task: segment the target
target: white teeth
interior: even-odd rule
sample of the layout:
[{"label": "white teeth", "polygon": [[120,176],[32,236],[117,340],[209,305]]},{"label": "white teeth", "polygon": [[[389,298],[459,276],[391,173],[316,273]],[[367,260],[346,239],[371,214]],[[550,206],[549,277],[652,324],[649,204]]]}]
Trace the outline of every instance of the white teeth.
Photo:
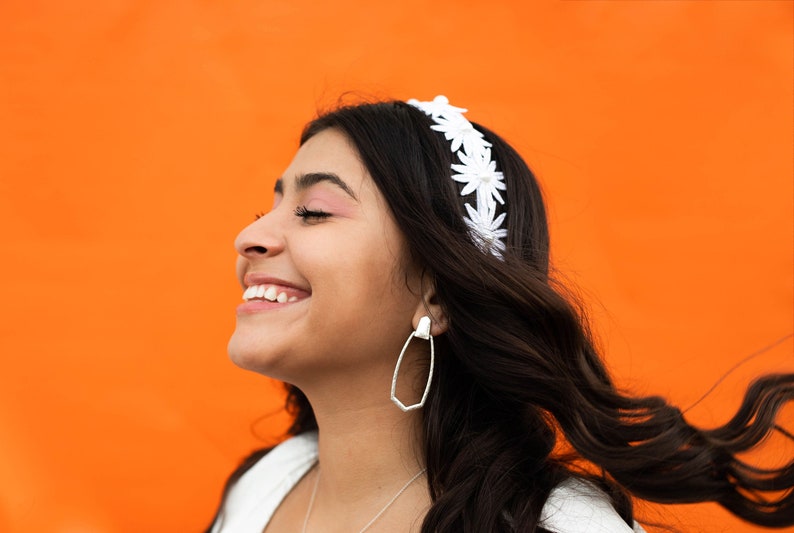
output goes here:
[{"label": "white teeth", "polygon": [[263,294],[265,299],[271,301],[275,301],[277,296],[277,290],[274,286],[269,286],[265,291],[264,289],[264,294]]},{"label": "white teeth", "polygon": [[294,302],[300,299],[296,296],[290,296],[284,291],[279,292],[276,286],[260,285],[253,285],[247,288],[246,288],[243,294],[243,299],[247,301],[258,299],[264,299],[273,302],[283,303],[290,302]]}]

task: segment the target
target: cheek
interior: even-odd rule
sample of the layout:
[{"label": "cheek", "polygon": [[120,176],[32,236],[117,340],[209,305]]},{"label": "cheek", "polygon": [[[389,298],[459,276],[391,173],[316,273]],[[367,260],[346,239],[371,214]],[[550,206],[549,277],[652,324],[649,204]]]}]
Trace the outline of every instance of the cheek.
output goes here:
[{"label": "cheek", "polygon": [[369,329],[368,335],[374,343],[379,340],[390,347],[397,338],[400,343],[410,330],[411,323],[419,298],[410,291],[406,285],[405,277],[395,258],[383,249],[382,253],[370,254],[362,264],[363,268],[358,269],[355,279],[348,278],[349,284],[358,287],[354,305],[359,307],[358,314]]},{"label": "cheek", "polygon": [[[304,256],[306,265],[302,269],[313,289],[313,308],[325,323],[316,325],[325,329],[331,321],[341,330],[362,332],[361,328],[380,330],[384,327],[393,328],[401,324],[409,328],[418,297],[409,291],[397,259],[382,238],[376,240],[360,234],[359,238],[348,241],[339,250],[329,250],[326,243],[326,248],[313,247],[313,254]],[[402,336],[402,328],[398,328]]]}]

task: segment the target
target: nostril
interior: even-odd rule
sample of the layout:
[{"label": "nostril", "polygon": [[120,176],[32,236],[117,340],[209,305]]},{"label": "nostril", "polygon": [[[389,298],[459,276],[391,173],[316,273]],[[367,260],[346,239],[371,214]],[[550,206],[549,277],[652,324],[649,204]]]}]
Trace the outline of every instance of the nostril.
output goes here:
[{"label": "nostril", "polygon": [[267,248],[266,248],[262,246],[251,246],[245,249],[245,251],[249,253],[262,254],[268,253],[267,252]]}]

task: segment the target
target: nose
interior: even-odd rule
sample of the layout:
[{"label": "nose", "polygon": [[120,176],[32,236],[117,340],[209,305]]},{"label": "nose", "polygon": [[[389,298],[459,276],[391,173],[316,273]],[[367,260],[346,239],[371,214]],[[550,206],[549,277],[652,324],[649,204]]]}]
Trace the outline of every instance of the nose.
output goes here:
[{"label": "nose", "polygon": [[238,235],[235,240],[235,247],[239,255],[251,261],[266,257],[271,257],[281,252],[284,248],[284,242],[272,218],[273,212],[257,218],[257,220],[245,227]]}]

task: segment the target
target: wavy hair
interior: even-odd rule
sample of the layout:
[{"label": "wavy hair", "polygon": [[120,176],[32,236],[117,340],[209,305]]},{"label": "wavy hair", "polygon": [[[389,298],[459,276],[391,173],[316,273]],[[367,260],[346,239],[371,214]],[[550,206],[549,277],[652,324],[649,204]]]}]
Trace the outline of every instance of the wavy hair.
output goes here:
[{"label": "wavy hair", "polygon": [[[423,450],[432,504],[422,524],[422,533],[545,531],[539,524],[541,510],[551,490],[570,476],[585,477],[603,489],[626,524],[633,524],[632,496],[663,503],[715,501],[744,520],[767,527],[794,526],[794,460],[779,468],[760,469],[743,462],[736,456],[757,446],[775,427],[776,414],[794,395],[794,373],[760,378],[749,388],[737,414],[725,425],[708,431],[688,424],[680,410],[659,397],[632,397],[616,389],[596,349],[580,304],[550,275],[548,228],[540,186],[524,161],[504,140],[480,125],[472,123],[493,146],[492,153],[505,177],[508,233],[503,259],[482,252],[475,244],[464,221],[460,185],[451,179],[449,142],[430,128],[432,122],[424,113],[401,101],[342,106],[307,124],[300,144],[325,129],[338,129],[349,138],[389,206],[416,263],[422,265],[450,322],[447,332],[437,338],[436,376],[423,413]],[[288,434],[295,435],[318,427],[309,402],[298,388],[288,385],[287,409],[295,416]],[[259,451],[230,477],[227,488],[265,452]],[[559,453],[562,442],[572,453]]]}]

